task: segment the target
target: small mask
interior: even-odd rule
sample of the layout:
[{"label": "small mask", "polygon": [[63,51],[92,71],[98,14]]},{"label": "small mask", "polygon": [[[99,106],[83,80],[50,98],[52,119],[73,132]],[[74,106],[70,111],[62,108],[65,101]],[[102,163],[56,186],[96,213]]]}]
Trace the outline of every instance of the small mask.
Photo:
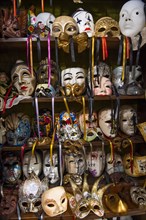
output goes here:
[{"label": "small mask", "polygon": [[11,71],[11,79],[13,83],[13,85],[17,90],[19,94],[19,95],[26,96],[31,96],[33,93],[35,88],[36,82],[35,73],[32,74],[30,71],[30,69],[23,61],[19,60],[18,60],[14,66]]},{"label": "small mask", "polygon": [[119,127],[121,131],[125,134],[129,136],[133,136],[135,134],[136,130],[137,119],[137,115],[136,111],[132,106],[124,105],[120,107],[119,114]]},{"label": "small mask", "polygon": [[79,33],[86,32],[89,38],[90,37],[94,36],[94,22],[92,14],[87,11],[83,10],[85,9],[80,8],[75,12],[74,12],[72,16],[75,20],[77,24],[79,29]]},{"label": "small mask", "polygon": [[42,159],[40,154],[36,151],[35,151],[34,155],[32,155],[32,151],[28,151],[24,154],[23,161],[23,173],[26,178],[28,178],[31,173],[34,172],[35,174],[35,175],[39,176],[41,174],[42,168]]},{"label": "small mask", "polygon": [[68,96],[77,96],[81,95],[85,92],[86,86],[85,82],[86,76],[86,70],[82,68],[78,67],[70,68],[69,68],[62,70],[61,75],[61,83],[63,88],[65,88],[65,95]]},{"label": "small mask", "polygon": [[132,171],[131,167],[132,169],[132,167],[130,154],[126,154],[123,159],[123,163],[125,172],[130,176],[136,177],[145,176],[146,174],[146,156],[134,156],[133,159],[133,173]]},{"label": "small mask", "polygon": [[98,114],[99,122],[99,126],[101,130],[106,137],[110,137],[113,138],[115,137],[117,132],[116,129],[112,129],[112,114],[111,116],[112,110],[109,108],[104,108],[100,110]]},{"label": "small mask", "polygon": [[67,208],[67,203],[68,201],[67,196],[65,190],[63,186],[56,186],[58,187],[54,187],[47,190],[42,194],[41,203],[42,201],[42,207],[44,211],[48,216],[53,217],[59,215],[60,215],[65,212],[66,212]]},{"label": "small mask", "polygon": [[118,22],[113,19],[114,18],[108,17],[104,17],[100,18],[100,19],[96,21],[95,26],[95,36],[98,37],[119,37],[120,33],[120,31],[119,27]]},{"label": "small mask", "polygon": [[145,18],[144,7],[144,3],[143,1],[135,0],[133,1],[129,1],[124,4],[121,9],[119,19],[119,24],[120,30],[122,34],[128,37],[133,37],[137,35],[137,34],[141,32],[145,25]]},{"label": "small mask", "polygon": [[141,208],[144,209],[142,208],[146,208],[146,189],[142,187],[138,186],[134,186],[130,188],[130,195],[133,202]]},{"label": "small mask", "polygon": [[[79,126],[75,113],[71,112],[69,118],[69,116],[68,112],[63,112],[60,114],[59,121],[57,128],[58,138],[59,138],[63,141],[67,140],[68,139],[75,141],[80,139],[81,137],[81,132],[79,128]],[[72,117],[71,118],[70,120],[70,117]],[[71,122],[72,119],[72,124]]]},{"label": "small mask", "polygon": [[27,115],[23,113],[13,113],[8,116],[7,116],[5,120],[6,134],[6,138],[9,145],[14,146],[23,146],[27,141],[30,136],[31,132],[30,120],[28,116],[29,115]]},{"label": "small mask", "polygon": [[72,17],[68,16],[60,16],[56,18],[53,23],[52,28],[52,35],[57,38],[61,35],[60,34],[64,33],[69,36],[72,36],[77,34],[78,32],[78,26],[76,22]]},{"label": "small mask", "polygon": [[52,156],[52,157],[53,162],[51,166],[51,163],[50,152],[46,152],[43,160],[43,169],[44,177],[45,175],[48,179],[50,184],[52,184],[56,183],[59,179],[59,170],[58,157],[57,152],[54,152]]}]

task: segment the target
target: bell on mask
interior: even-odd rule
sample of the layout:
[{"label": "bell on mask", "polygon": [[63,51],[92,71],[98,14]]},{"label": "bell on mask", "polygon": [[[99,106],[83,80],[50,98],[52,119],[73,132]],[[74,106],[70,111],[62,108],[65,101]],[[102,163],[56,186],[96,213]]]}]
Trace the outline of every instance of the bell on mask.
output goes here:
[{"label": "bell on mask", "polygon": [[140,33],[144,27],[145,25],[145,19],[144,4],[146,4],[142,1],[136,0],[132,1],[129,1],[125,3],[122,7],[120,11],[119,18],[119,24],[120,30],[122,34],[128,37],[133,37]]},{"label": "bell on mask", "polygon": [[144,187],[138,186],[132,186],[130,189],[130,195],[133,203],[139,206],[140,209],[145,209],[146,207],[146,189]]},{"label": "bell on mask", "polygon": [[86,89],[86,70],[84,68],[78,67],[70,67],[72,68],[67,68],[61,71],[61,84],[63,88],[65,91],[65,95],[68,96],[75,96],[73,97],[79,96],[84,94]]},{"label": "bell on mask", "polygon": [[41,197],[41,201],[42,207],[44,211],[48,216],[52,217],[60,215],[65,212],[66,212],[67,208],[67,205],[68,201],[66,192],[63,186],[58,186],[49,189],[45,191],[44,192]]}]

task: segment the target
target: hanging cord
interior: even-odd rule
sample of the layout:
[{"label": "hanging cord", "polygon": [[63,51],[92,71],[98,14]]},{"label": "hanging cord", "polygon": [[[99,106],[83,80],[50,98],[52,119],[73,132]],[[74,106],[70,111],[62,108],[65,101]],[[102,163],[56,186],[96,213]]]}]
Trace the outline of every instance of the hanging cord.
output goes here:
[{"label": "hanging cord", "polygon": [[37,125],[37,129],[38,137],[40,140],[40,129],[39,116],[39,110],[38,101],[38,97],[35,97],[35,105],[36,113]]},{"label": "hanging cord", "polygon": [[74,40],[72,36],[70,38],[70,49],[72,62],[75,62],[75,55],[74,44]]},{"label": "hanging cord", "polygon": [[19,204],[17,202],[17,214],[18,220],[21,220],[21,214]]},{"label": "hanging cord", "polygon": [[63,183],[63,162],[62,149],[62,145],[60,139],[59,142],[59,163],[60,167],[59,165],[60,180],[60,187]]},{"label": "hanging cord", "polygon": [[37,48],[38,62],[42,61],[41,60],[41,46],[40,39],[37,35],[36,40],[37,38]]},{"label": "hanging cord", "polygon": [[58,77],[58,83],[60,87],[61,85],[61,78],[59,66],[58,52],[58,40],[59,39],[55,38],[55,59],[57,67]]}]

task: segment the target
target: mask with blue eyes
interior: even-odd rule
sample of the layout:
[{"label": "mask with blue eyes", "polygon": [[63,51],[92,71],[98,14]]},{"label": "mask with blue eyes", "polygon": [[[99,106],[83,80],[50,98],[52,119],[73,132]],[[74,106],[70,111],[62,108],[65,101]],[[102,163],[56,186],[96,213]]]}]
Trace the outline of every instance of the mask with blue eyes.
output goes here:
[{"label": "mask with blue eyes", "polygon": [[79,29],[79,33],[86,32],[89,38],[90,37],[94,36],[94,22],[92,14],[87,11],[83,10],[85,9],[79,8],[78,10],[74,12],[72,16],[77,23]]},{"label": "mask with blue eyes", "polygon": [[31,131],[30,119],[29,118],[26,114],[22,113],[12,113],[11,115],[7,116],[5,120],[6,130],[6,135],[7,143],[12,146],[23,146],[30,137]]}]

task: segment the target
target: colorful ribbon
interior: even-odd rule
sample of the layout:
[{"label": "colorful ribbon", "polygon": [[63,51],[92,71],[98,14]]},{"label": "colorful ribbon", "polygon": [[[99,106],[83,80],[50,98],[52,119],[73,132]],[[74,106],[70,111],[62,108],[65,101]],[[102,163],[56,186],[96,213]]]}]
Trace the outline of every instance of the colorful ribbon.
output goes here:
[{"label": "colorful ribbon", "polygon": [[86,140],[86,134],[87,136],[86,131],[86,124],[85,111],[85,98],[86,97],[82,96],[83,110],[83,114],[84,122],[83,127],[84,125],[84,140]]},{"label": "colorful ribbon", "polygon": [[43,13],[44,11],[44,0],[41,0],[41,7]]},{"label": "colorful ribbon", "polygon": [[51,51],[50,46],[50,34],[48,31],[48,87],[50,87],[51,79],[51,63],[50,60],[51,62],[51,58],[50,51]]},{"label": "colorful ribbon", "polygon": [[16,10],[17,12],[16,5],[16,0],[13,0],[13,10],[14,16],[15,18],[17,14]]}]

